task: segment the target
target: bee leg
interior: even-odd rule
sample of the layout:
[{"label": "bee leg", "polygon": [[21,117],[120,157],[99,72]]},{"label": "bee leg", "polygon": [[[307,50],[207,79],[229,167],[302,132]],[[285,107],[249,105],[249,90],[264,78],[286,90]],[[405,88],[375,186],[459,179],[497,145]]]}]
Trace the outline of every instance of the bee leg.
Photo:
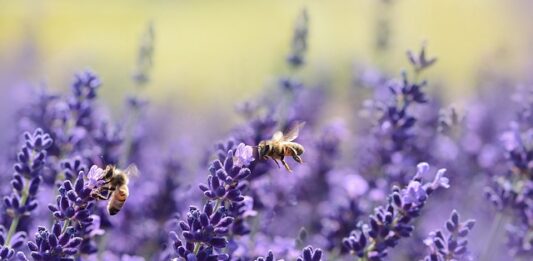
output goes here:
[{"label": "bee leg", "polygon": [[295,149],[291,148],[290,149],[292,152],[292,156],[295,161],[301,164],[303,163],[303,162],[302,158],[298,155]]},{"label": "bee leg", "polygon": [[[96,199],[104,200],[108,200],[111,197],[112,193],[115,189],[116,188],[109,185],[106,186],[103,186],[99,188],[92,191],[91,190],[90,196]],[[106,195],[103,195],[102,192],[107,192]]]},{"label": "bee leg", "polygon": [[108,200],[110,198],[111,194],[112,193],[109,193],[105,196],[100,193],[99,191],[95,192],[91,192],[91,197],[102,200]]},{"label": "bee leg", "polygon": [[292,171],[290,167],[288,165],[284,160],[284,159],[283,155],[280,160],[289,173],[293,172]]},{"label": "bee leg", "polygon": [[278,167],[279,169],[280,167],[280,166],[278,162],[277,162],[275,158],[272,158],[272,159],[276,164]]}]

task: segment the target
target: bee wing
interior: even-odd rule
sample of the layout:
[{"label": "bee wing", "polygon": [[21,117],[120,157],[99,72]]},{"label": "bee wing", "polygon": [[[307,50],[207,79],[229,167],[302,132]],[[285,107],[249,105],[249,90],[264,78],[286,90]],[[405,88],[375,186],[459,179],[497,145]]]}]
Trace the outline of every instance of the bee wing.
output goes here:
[{"label": "bee wing", "polygon": [[298,137],[300,129],[305,125],[305,122],[298,122],[300,123],[296,123],[283,137],[282,140],[285,141],[292,141],[296,139]]},{"label": "bee wing", "polygon": [[138,177],[140,173],[138,167],[134,164],[133,163],[129,165],[128,166],[124,171],[125,174],[130,177]]},{"label": "bee wing", "polygon": [[274,141],[281,141],[283,138],[283,133],[280,131],[278,131],[274,133],[272,139]]}]

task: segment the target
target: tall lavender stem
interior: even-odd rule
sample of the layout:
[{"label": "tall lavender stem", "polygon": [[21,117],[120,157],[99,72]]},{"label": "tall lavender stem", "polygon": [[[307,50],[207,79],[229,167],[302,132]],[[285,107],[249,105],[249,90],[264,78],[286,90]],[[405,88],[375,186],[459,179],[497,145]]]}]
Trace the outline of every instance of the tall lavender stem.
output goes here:
[{"label": "tall lavender stem", "polygon": [[51,146],[53,142],[49,135],[45,133],[40,128],[31,133],[24,133],[25,142],[17,157],[17,162],[14,166],[15,173],[11,182],[13,189],[13,193],[9,196],[4,197],[4,202],[7,214],[12,218],[9,228],[6,235],[4,235],[4,229],[0,225],[0,259],[11,259],[14,255],[14,250],[22,245],[26,238],[26,231],[20,231],[16,234],[21,218],[30,214],[37,206],[36,196],[42,179],[42,170],[45,164],[47,154],[46,150]]}]

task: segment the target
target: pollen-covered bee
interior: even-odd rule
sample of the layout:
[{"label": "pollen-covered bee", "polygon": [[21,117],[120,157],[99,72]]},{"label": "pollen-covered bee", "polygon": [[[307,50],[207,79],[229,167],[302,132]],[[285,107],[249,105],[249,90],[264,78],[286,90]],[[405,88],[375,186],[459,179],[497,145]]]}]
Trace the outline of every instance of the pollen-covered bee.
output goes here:
[{"label": "pollen-covered bee", "polygon": [[287,164],[284,159],[285,156],[292,157],[295,161],[299,163],[303,163],[303,159],[299,156],[304,153],[304,147],[300,144],[293,142],[299,135],[299,130],[303,127],[304,123],[298,123],[289,130],[285,135],[281,131],[277,131],[270,140],[264,140],[259,143],[257,147],[258,153],[259,158],[264,159],[272,158],[276,164],[280,167],[279,163],[276,161],[279,159],[287,170],[287,171],[292,172],[291,168]]},{"label": "pollen-covered bee", "polygon": [[131,164],[124,170],[119,169],[112,165],[108,165],[104,171],[103,175],[101,179],[104,181],[104,185],[95,190],[91,191],[91,196],[97,199],[108,200],[107,210],[110,215],[116,215],[120,211],[129,195],[128,182],[129,184],[129,178],[134,176],[138,176],[139,171],[135,164]]}]

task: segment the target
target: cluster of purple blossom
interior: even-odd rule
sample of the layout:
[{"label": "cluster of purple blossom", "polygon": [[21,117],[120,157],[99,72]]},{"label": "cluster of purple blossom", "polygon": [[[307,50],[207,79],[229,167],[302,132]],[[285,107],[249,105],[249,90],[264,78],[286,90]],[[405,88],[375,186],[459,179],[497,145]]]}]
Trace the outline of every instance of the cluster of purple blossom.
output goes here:
[{"label": "cluster of purple blossom", "polygon": [[[524,87],[507,102],[493,103],[493,95],[484,95],[467,107],[465,117],[454,108],[442,106],[438,96],[428,94],[429,83],[421,78],[437,59],[427,57],[425,45],[418,53],[408,52],[408,59],[413,69],[412,75],[403,72],[399,80],[377,71],[357,75],[354,101],[365,95],[369,99],[356,106],[358,119],[324,121],[323,113],[329,102],[329,87],[323,84],[314,85],[299,78],[295,71],[305,68],[309,17],[305,9],[298,17],[287,61],[291,74],[280,76],[279,86],[238,107],[244,121],[212,148],[204,148],[208,156],[197,160],[190,151],[181,154],[164,150],[166,144],[177,140],[153,139],[171,119],[147,116],[144,109],[149,106],[138,93],[129,98],[125,105],[128,112],[123,121],[114,122],[97,99],[101,83],[97,75],[87,71],[76,75],[69,96],[58,95],[42,90],[34,95],[35,101],[20,106],[17,127],[24,133],[20,151],[7,160],[15,169],[10,182],[2,182],[0,191],[6,191],[0,211],[0,260],[176,260],[197,261],[240,260],[272,261],[282,259],[305,261],[336,260],[502,260],[510,258],[529,260],[533,257],[533,89]],[[296,166],[291,174],[258,157],[255,147],[260,141],[270,139],[275,131],[286,131],[299,122],[307,122],[296,142],[305,146],[304,163]],[[117,216],[109,217],[104,202],[93,196],[94,192],[106,185],[104,167],[109,164],[122,168],[134,162],[142,174],[130,183],[130,195]],[[141,44],[137,68],[133,78],[137,89],[149,84],[149,74],[152,63],[154,31],[151,25]],[[492,228],[486,232],[473,230],[475,222]],[[476,220],[461,221],[457,209]],[[0,171],[0,179],[7,181],[11,177]],[[426,162],[447,168],[437,170]],[[445,231],[437,229],[441,223],[445,223]],[[500,89],[481,89],[485,93]],[[475,243],[468,245],[468,236]],[[192,150],[184,146],[179,150]]]}]

